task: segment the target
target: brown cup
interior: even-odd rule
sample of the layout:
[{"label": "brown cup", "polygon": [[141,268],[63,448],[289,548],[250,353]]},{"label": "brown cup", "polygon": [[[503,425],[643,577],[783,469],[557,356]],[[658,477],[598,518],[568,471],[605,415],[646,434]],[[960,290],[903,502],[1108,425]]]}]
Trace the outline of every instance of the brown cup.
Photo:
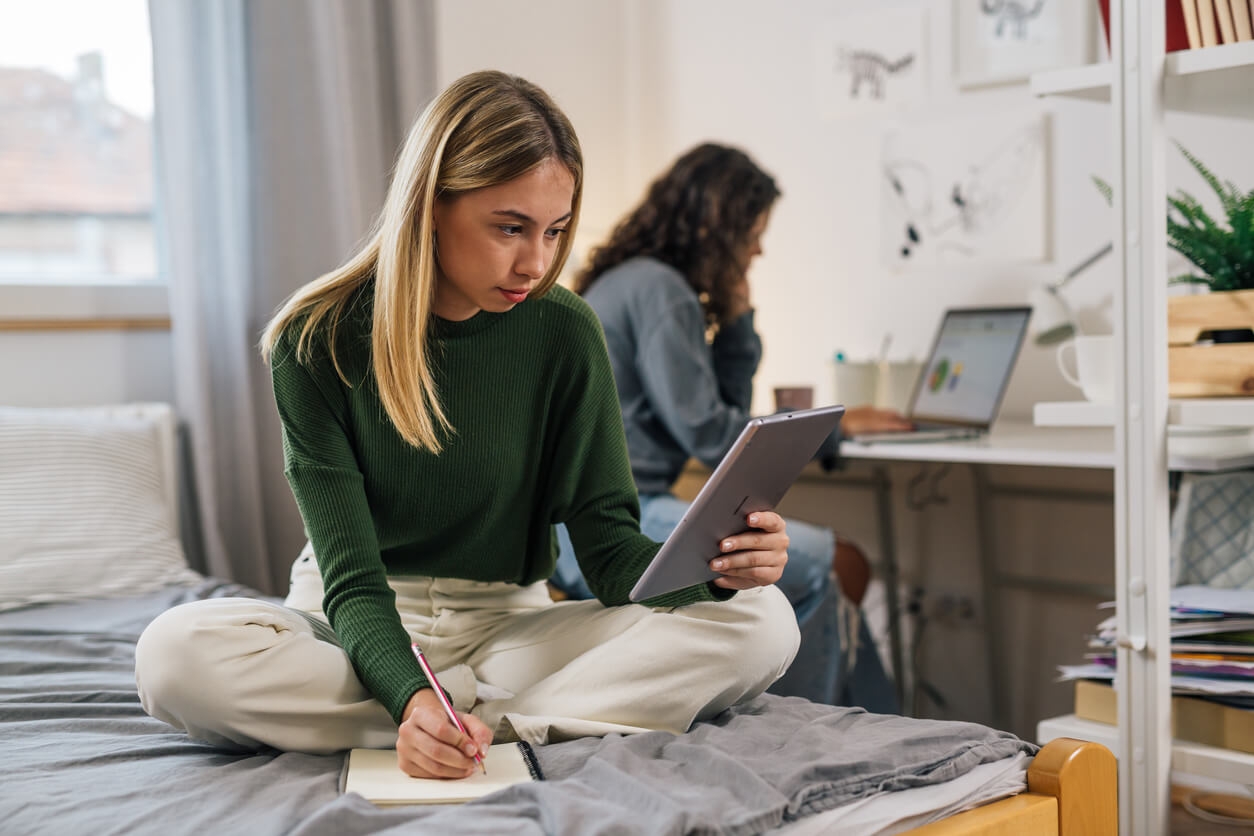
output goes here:
[{"label": "brown cup", "polygon": [[795,387],[777,387],[773,389],[776,411],[789,411],[809,409],[813,407],[814,388],[810,386],[797,386]]}]

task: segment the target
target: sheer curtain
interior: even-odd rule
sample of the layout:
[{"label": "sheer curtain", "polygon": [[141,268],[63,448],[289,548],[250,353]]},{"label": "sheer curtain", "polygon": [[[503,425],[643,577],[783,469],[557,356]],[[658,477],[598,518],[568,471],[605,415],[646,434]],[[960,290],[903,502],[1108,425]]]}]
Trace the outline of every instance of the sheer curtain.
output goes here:
[{"label": "sheer curtain", "polygon": [[189,528],[200,535],[188,547],[194,568],[278,595],[285,591],[288,570],[303,542],[303,527],[282,472],[281,435],[270,392],[269,375],[257,352],[258,335],[278,304],[299,286],[342,262],[365,235],[382,201],[394,156],[412,120],[434,93],[433,37],[430,4],[399,0],[150,0],[156,103],[154,123],[157,144],[163,269],[169,278],[177,409],[186,426],[191,498]]}]

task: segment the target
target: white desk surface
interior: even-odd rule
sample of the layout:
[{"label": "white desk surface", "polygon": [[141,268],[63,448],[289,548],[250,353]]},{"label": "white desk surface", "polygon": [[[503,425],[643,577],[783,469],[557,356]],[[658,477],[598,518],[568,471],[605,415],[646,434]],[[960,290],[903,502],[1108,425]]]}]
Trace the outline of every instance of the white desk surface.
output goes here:
[{"label": "white desk surface", "polygon": [[[1028,422],[1004,420],[996,423],[988,435],[976,439],[933,442],[885,442],[864,444],[845,440],[841,446],[841,455],[850,459],[945,462],[982,464],[1114,469],[1114,428],[1094,427],[1041,427]],[[1171,452],[1168,459],[1169,469],[1206,472],[1236,469],[1254,466],[1254,449],[1244,444],[1233,449],[1217,451]]]}]

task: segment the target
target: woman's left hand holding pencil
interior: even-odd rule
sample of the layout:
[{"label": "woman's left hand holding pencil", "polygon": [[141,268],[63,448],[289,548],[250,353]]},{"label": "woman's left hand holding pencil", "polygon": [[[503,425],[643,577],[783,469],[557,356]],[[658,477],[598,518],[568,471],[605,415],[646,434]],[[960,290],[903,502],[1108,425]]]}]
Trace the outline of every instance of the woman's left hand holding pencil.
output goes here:
[{"label": "woman's left hand holding pencil", "polygon": [[406,706],[397,739],[398,765],[405,773],[414,777],[458,779],[468,777],[479,768],[473,754],[486,755],[493,738],[491,730],[473,714],[458,713],[470,739],[460,731],[447,715],[438,697],[431,688],[424,688],[414,693]]}]

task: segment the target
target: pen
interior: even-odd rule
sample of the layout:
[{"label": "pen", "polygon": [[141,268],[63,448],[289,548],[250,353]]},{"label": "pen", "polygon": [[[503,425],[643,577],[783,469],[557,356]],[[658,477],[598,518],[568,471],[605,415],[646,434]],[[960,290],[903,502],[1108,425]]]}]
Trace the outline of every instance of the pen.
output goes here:
[{"label": "pen", "polygon": [[[411,648],[429,683],[439,699],[447,715],[467,739],[473,740],[456,714],[445,693],[439,684],[435,674],[421,650],[416,643],[412,643]],[[482,771],[486,776],[486,767],[481,756],[476,753],[473,757],[478,763]]]}]

